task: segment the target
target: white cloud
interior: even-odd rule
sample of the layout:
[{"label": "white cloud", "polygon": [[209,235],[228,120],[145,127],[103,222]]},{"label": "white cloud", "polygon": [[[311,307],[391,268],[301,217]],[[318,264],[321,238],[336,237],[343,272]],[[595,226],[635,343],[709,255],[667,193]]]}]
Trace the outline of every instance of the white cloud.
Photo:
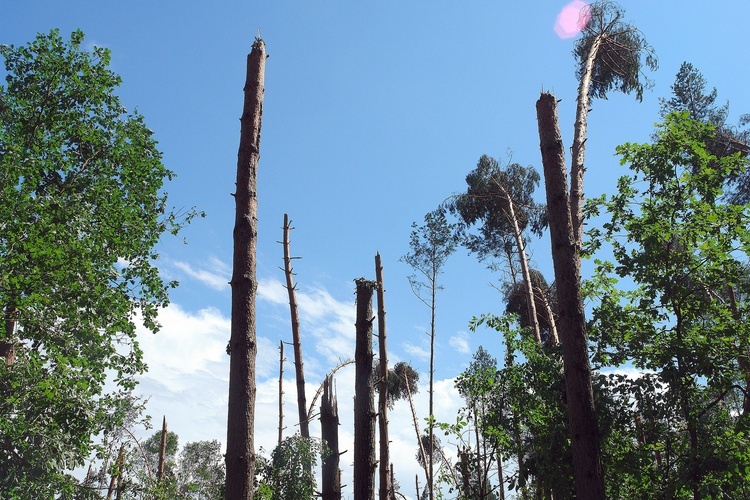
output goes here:
[{"label": "white cloud", "polygon": [[403,348],[407,353],[413,357],[424,361],[429,360],[430,354],[429,349],[424,347],[418,346],[408,342],[402,344]]},{"label": "white cloud", "polygon": [[[315,351],[322,356],[325,366],[332,367],[340,360],[350,358],[354,352],[356,312],[353,301],[349,302],[339,301],[333,297],[323,287],[301,287],[296,290],[296,297],[299,313],[303,350],[310,346],[314,346]],[[287,325],[290,320],[288,315],[289,301],[288,293],[283,283],[275,278],[259,279],[258,299],[271,305],[286,309],[284,320]],[[313,341],[305,343],[305,337]]]},{"label": "white cloud", "polygon": [[208,264],[208,268],[197,268],[185,262],[179,261],[173,262],[174,266],[181,270],[190,277],[199,281],[215,290],[223,291],[229,288],[229,282],[231,274],[231,270],[225,263],[214,257],[210,257]]},{"label": "white cloud", "polygon": [[453,347],[458,353],[465,354],[470,354],[470,349],[468,341],[469,337],[468,333],[463,331],[458,333],[449,339],[449,345]]}]

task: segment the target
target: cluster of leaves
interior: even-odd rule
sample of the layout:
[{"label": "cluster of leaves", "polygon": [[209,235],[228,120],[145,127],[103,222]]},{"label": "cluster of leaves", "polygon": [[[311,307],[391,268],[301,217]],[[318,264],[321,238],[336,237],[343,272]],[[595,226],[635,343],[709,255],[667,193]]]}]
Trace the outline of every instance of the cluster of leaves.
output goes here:
[{"label": "cluster of leaves", "polygon": [[[710,150],[716,131],[711,124],[691,119],[688,112],[668,114],[655,133],[653,144],[626,144],[617,148],[623,164],[629,165],[632,173],[618,180],[618,193],[602,202],[610,217],[601,235],[612,247],[615,262],[598,262],[596,277],[588,284],[590,296],[600,297],[593,316],[594,362],[602,366],[628,363],[653,374],[636,382],[622,379],[607,389],[610,394],[620,394],[621,401],[636,402],[632,411],[618,410],[629,417],[630,442],[610,443],[612,456],[626,465],[636,456],[640,462],[632,471],[615,468],[618,488],[631,488],[617,494],[639,496],[650,487],[670,498],[684,495],[744,497],[750,456],[747,452],[747,403],[748,364],[747,359],[750,331],[746,320],[748,288],[747,259],[750,248],[749,207],[728,202],[722,194],[726,180],[745,171],[748,163],[741,153],[718,156]],[[625,278],[633,285],[627,289],[618,288],[618,278]]]},{"label": "cluster of leaves", "polygon": [[[105,49],[82,50],[84,34],[76,30],[66,42],[56,30],[39,36],[26,46],[0,46],[5,63],[5,84],[0,88],[0,308],[5,311],[5,327],[0,334],[0,347],[5,359],[0,364],[0,495],[6,498],[44,498],[73,491],[76,481],[62,471],[81,466],[93,450],[92,437],[121,423],[120,405],[135,385],[134,377],[145,369],[136,338],[136,322],[155,332],[157,311],[168,302],[167,290],[174,284],[164,282],[156,269],[154,247],[165,231],[177,232],[185,220],[168,209],[162,183],[174,175],[163,164],[153,136],[138,113],[128,114],[114,92],[121,79],[108,68],[110,53]],[[108,373],[118,390],[104,393]]]},{"label": "cluster of leaves", "polygon": [[303,500],[312,500],[316,495],[317,485],[313,469],[321,454],[325,452],[324,447],[320,441],[312,438],[305,438],[296,434],[283,439],[273,451],[269,459],[258,454],[256,472],[256,488],[255,497],[266,500],[281,500],[293,498]]}]

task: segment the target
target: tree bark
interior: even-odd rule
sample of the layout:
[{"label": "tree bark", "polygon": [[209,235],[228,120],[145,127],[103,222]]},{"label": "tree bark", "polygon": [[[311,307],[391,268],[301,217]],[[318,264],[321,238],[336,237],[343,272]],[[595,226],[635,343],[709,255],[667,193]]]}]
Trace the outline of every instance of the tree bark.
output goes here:
[{"label": "tree bark", "polygon": [[328,453],[323,460],[321,476],[323,500],[341,500],[340,472],[339,465],[340,457],[338,441],[338,432],[339,420],[336,397],[333,391],[332,383],[333,379],[329,374],[324,381],[320,415],[321,425],[321,437],[328,449]]},{"label": "tree bark", "polygon": [[559,127],[556,98],[551,94],[542,93],[536,105],[547,200],[552,254],[559,300],[558,307],[559,316],[557,325],[563,349],[563,357],[574,476],[579,500],[597,500],[605,498],[598,427],[595,415],[591,371],[587,348],[587,337],[580,279],[580,256],[568,196],[564,149]]},{"label": "tree bark", "polygon": [[372,346],[373,326],[372,295],[377,283],[360,278],[355,280],[357,308],[356,321],[355,372],[354,431],[354,500],[374,500],[375,488],[374,480],[376,466],[375,443],[375,417],[372,386],[373,354]]},{"label": "tree bark", "polygon": [[283,421],[283,384],[284,350],[284,345],[283,341],[280,341],[279,346],[280,350],[279,373],[279,408],[278,435],[278,444],[281,445],[283,438],[283,428],[284,430]]},{"label": "tree bark", "polygon": [[389,453],[388,418],[388,363],[386,339],[386,312],[384,302],[384,287],[380,254],[376,252],[375,263],[377,290],[379,355],[380,362],[379,367],[380,371],[379,375],[378,390],[379,399],[378,403],[379,423],[379,499],[387,500],[392,498],[391,484],[392,480],[389,476],[389,466],[390,462]]},{"label": "tree bark", "polygon": [[297,391],[297,399],[300,431],[300,435],[305,438],[309,438],[309,423],[307,416],[304,373],[301,347],[300,326],[291,262],[289,237],[290,225],[287,214],[284,214],[283,243],[284,251],[284,267],[286,279],[286,286],[289,298],[293,342],[293,346],[295,361],[295,372]]},{"label": "tree bark", "polygon": [[6,366],[11,367],[15,361],[15,335],[17,319],[19,313],[18,309],[12,306],[7,306],[5,309],[5,337],[0,339],[0,356],[4,359]]},{"label": "tree bark", "polygon": [[252,500],[256,458],[254,444],[255,398],[256,394],[255,373],[255,363],[257,348],[255,321],[257,221],[257,172],[260,153],[260,144],[266,51],[264,42],[257,37],[247,58],[247,69],[237,166],[236,214],[234,230],[233,272],[231,281],[232,293],[229,389],[226,460],[226,499],[231,500]]},{"label": "tree bark", "polygon": [[159,457],[157,472],[157,482],[161,482],[164,473],[165,457],[166,453],[167,433],[167,426],[166,415],[163,418],[163,424],[161,434]]}]

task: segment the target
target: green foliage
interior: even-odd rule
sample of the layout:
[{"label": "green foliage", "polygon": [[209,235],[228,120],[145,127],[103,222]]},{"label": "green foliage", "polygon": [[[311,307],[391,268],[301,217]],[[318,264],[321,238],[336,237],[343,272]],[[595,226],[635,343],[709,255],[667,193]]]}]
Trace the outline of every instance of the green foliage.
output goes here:
[{"label": "green foliage", "polygon": [[[62,471],[82,465],[93,449],[91,436],[117,426],[122,416],[116,409],[136,383],[134,376],[145,370],[135,333],[136,321],[155,332],[157,310],[168,303],[167,289],[173,284],[163,282],[154,263],[154,247],[164,231],[176,232],[186,220],[168,210],[162,183],[173,175],[165,166],[141,114],[127,114],[114,92],[121,79],[107,68],[111,57],[107,49],[82,50],[84,34],[76,30],[66,42],[54,31],[39,36],[27,46],[0,46],[5,63],[6,83],[0,87],[0,294],[0,305],[12,319],[9,330],[0,333],[0,340],[15,347],[16,357],[11,366],[0,363],[0,474],[0,497],[42,498],[70,491],[75,481]],[[117,389],[110,393],[102,392],[109,373]]]},{"label": "green foliage", "polygon": [[178,474],[181,492],[185,498],[207,500],[220,500],[224,498],[225,463],[220,442],[216,440],[187,443],[180,454]]},{"label": "green foliage", "polygon": [[[387,404],[389,409],[393,409],[395,401],[408,399],[409,393],[413,395],[419,392],[418,381],[419,383],[419,373],[411,367],[409,363],[401,361],[397,363],[389,370],[388,379],[388,393]],[[373,371],[373,388],[377,394],[379,387],[376,382],[378,378],[379,370],[379,362],[376,362]],[[407,389],[407,382],[408,384],[408,392]]]},{"label": "green foliage", "polygon": [[304,438],[298,434],[284,439],[274,450],[268,459],[259,454],[257,464],[256,497],[272,500],[296,499],[303,500],[312,500],[316,494],[316,482],[313,467],[324,449],[319,441],[311,438]]},{"label": "green foliage", "polygon": [[595,42],[601,43],[594,63],[589,93],[592,97],[605,98],[609,91],[616,90],[627,94],[634,91],[638,101],[642,100],[644,89],[652,85],[643,73],[644,66],[654,71],[659,65],[653,50],[648,44],[640,31],[631,24],[623,21],[624,11],[617,3],[607,0],[599,0],[586,6],[590,18],[582,32],[582,36],[576,43],[573,54],[578,64],[576,72],[577,80],[580,81],[585,69],[590,50]]},{"label": "green foliage", "polygon": [[[689,495],[741,498],[746,496],[744,474],[750,459],[747,436],[748,416],[740,404],[747,389],[747,368],[742,367],[750,340],[750,330],[746,318],[748,287],[746,261],[750,248],[749,207],[723,202],[722,187],[726,176],[743,172],[747,163],[741,155],[717,156],[709,149],[715,129],[707,123],[691,120],[687,112],[668,114],[655,133],[653,144],[626,144],[617,148],[624,164],[629,164],[632,174],[619,179],[618,193],[603,202],[611,219],[604,225],[606,239],[612,247],[615,263],[597,262],[597,275],[587,286],[590,297],[599,297],[591,325],[595,364],[616,365],[628,362],[650,374],[632,380],[622,376],[600,381],[600,392],[615,411],[603,412],[607,438],[603,447],[608,450],[611,497],[625,498],[682,498]],[[627,290],[618,289],[617,276],[631,283]]]},{"label": "green foliage", "polygon": [[[420,226],[416,223],[412,224],[413,231],[410,236],[410,252],[400,258],[417,272],[409,277],[409,281],[416,296],[429,306],[434,307],[434,292],[442,288],[437,284],[437,279],[450,255],[455,251],[456,242],[453,235],[454,224],[448,223],[444,209],[438,209],[425,215],[424,220],[424,225]],[[432,300],[425,296],[425,289],[427,294],[433,296]]]},{"label": "green foliage", "polygon": [[[513,201],[513,212],[521,233],[528,229],[540,237],[547,225],[545,205],[534,202],[533,194],[540,181],[540,176],[534,167],[511,163],[503,168],[496,159],[483,155],[479,160],[475,169],[466,176],[467,192],[455,196],[447,203],[447,208],[459,217],[462,223],[457,228],[460,241],[469,251],[476,254],[480,260],[495,259],[504,259],[515,251],[514,224],[509,211],[509,200]],[[470,232],[471,227],[477,227],[477,233]]]}]

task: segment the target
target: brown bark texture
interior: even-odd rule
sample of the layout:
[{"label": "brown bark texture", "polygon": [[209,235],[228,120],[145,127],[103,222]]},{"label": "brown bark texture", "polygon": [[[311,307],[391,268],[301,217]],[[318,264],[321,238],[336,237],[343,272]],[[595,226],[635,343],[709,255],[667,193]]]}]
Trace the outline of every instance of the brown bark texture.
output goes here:
[{"label": "brown bark texture", "polygon": [[327,376],[323,384],[323,394],[321,402],[320,418],[321,424],[321,437],[328,449],[323,459],[321,476],[322,488],[322,500],[341,500],[340,471],[339,467],[340,457],[338,439],[339,418],[336,397],[333,390],[333,376]]},{"label": "brown bark texture", "polygon": [[388,394],[388,365],[386,335],[386,313],[384,301],[384,286],[383,282],[381,258],[378,252],[375,257],[375,264],[377,288],[378,325],[379,363],[378,403],[379,425],[379,498],[385,500],[392,498],[391,485],[392,480],[389,476],[389,466],[390,462],[389,451],[388,420],[388,408],[387,404]]},{"label": "brown bark texture", "polygon": [[372,299],[373,291],[377,283],[361,278],[356,280],[356,333],[355,356],[355,389],[354,412],[354,460],[353,491],[355,500],[373,500],[375,496],[375,472],[376,466],[375,443],[375,418],[372,381],[373,361],[373,351],[372,347],[373,333],[373,320]]},{"label": "brown bark texture", "polygon": [[160,448],[158,465],[157,472],[157,481],[161,481],[163,476],[164,470],[166,450],[167,436],[167,425],[166,416],[163,416],[163,424],[161,433]]},{"label": "brown bark texture", "polygon": [[286,279],[286,286],[288,293],[289,300],[295,364],[295,373],[297,392],[298,413],[299,417],[300,435],[305,438],[310,438],[309,427],[309,422],[307,416],[307,410],[305,390],[305,383],[301,345],[300,324],[291,261],[289,233],[291,229],[288,215],[284,213],[283,241],[284,253],[284,268]]},{"label": "brown bark texture", "polygon": [[283,423],[283,380],[284,352],[284,344],[282,340],[279,343],[280,354],[279,367],[279,386],[278,390],[279,394],[278,398],[279,400],[278,419],[279,417],[278,426],[278,444],[280,445],[283,439],[283,432],[284,428]]},{"label": "brown bark texture", "polygon": [[590,365],[587,348],[587,337],[580,279],[580,257],[568,196],[564,149],[559,126],[556,97],[549,93],[542,93],[536,104],[541,152],[544,172],[553,262],[558,293],[558,331],[563,350],[563,357],[574,476],[578,499],[583,500],[599,500],[605,498],[598,427],[595,415]]},{"label": "brown bark texture", "polygon": [[257,196],[257,172],[260,154],[260,145],[266,50],[264,42],[257,37],[247,58],[247,68],[237,167],[236,212],[234,231],[233,271],[231,282],[232,292],[229,391],[226,459],[226,499],[231,500],[252,500],[256,458],[254,444],[255,398],[256,394],[255,375],[255,364],[257,349],[255,320],[257,220],[258,203]]}]

